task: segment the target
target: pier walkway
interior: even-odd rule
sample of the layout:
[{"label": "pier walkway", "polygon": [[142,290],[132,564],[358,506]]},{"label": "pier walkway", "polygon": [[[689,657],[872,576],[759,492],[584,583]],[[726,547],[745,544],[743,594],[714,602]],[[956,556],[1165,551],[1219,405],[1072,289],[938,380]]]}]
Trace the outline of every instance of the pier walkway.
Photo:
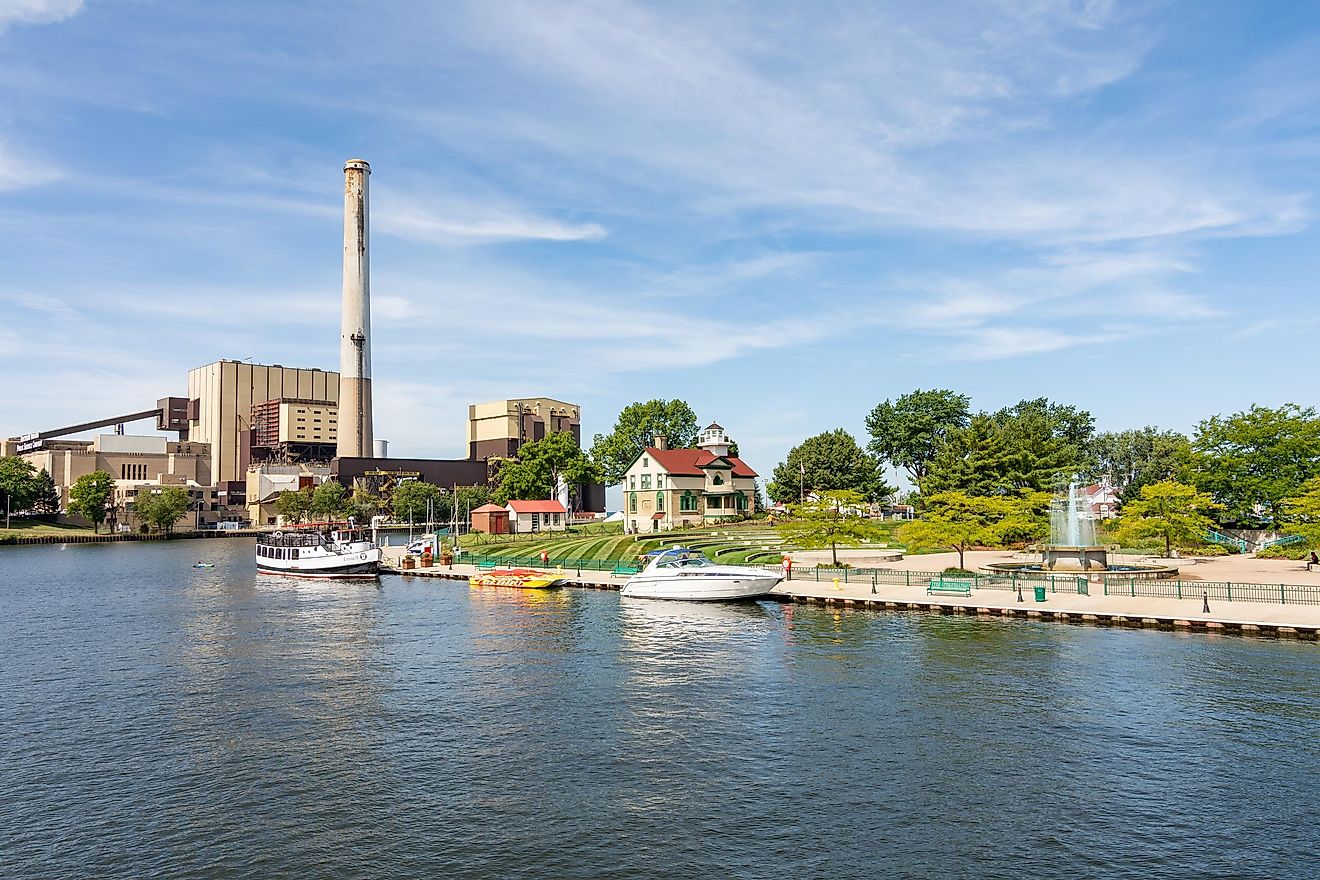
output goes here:
[{"label": "pier walkway", "polygon": [[[1016,591],[999,589],[975,589],[970,596],[926,595],[925,584],[908,586],[863,582],[841,583],[794,580],[781,583],[768,597],[779,601],[873,610],[911,610],[933,613],[1034,619],[1067,623],[1210,632],[1225,632],[1316,640],[1320,629],[1320,606],[1212,600],[1210,613],[1204,613],[1201,596],[1181,599],[1059,593],[1047,593],[1045,601],[1036,602],[1030,585],[1024,587],[1020,603]],[[383,572],[408,577],[466,580],[478,570],[472,565],[457,564],[405,571],[388,566]],[[568,586],[593,589],[621,589],[628,577],[601,572],[567,570]]]}]

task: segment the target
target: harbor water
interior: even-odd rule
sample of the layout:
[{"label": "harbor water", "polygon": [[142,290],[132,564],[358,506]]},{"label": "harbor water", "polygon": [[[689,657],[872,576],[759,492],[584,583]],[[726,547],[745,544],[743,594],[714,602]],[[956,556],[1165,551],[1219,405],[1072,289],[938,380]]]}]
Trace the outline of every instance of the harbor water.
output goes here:
[{"label": "harbor water", "polygon": [[705,606],[623,599],[614,592],[472,589],[460,582],[384,577],[379,584],[307,582],[255,575],[249,539],[0,549],[0,877],[598,878],[1316,877],[1320,762],[1320,649],[1309,643],[782,605]]}]

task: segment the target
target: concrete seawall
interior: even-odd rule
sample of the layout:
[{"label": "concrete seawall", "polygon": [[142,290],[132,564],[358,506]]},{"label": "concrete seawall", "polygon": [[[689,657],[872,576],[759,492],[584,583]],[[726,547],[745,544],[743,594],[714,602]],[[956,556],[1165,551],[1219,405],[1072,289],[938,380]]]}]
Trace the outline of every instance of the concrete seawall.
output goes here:
[{"label": "concrete seawall", "polygon": [[[902,611],[1038,620],[1052,622],[1292,638],[1317,641],[1320,630],[1320,606],[1214,601],[1208,614],[1202,610],[1202,598],[1178,599],[1051,593],[1043,603],[1034,601],[1032,589],[1024,589],[1021,603],[1014,591],[981,589],[968,596],[929,596],[923,586],[872,585],[868,583],[837,584],[811,581],[787,581],[766,597],[782,602],[818,605],[842,609]],[[590,589],[620,590],[628,578],[603,572],[565,570],[568,586]],[[450,567],[436,567],[406,571],[390,567],[381,571],[407,578],[465,580],[477,572],[476,566],[457,564]]]}]

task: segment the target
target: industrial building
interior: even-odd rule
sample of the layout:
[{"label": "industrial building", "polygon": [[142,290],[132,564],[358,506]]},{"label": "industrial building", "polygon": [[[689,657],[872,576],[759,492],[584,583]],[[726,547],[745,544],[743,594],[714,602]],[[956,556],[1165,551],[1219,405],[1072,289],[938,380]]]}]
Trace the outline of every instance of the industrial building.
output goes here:
[{"label": "industrial building", "polygon": [[542,440],[548,433],[569,432],[581,446],[580,409],[578,405],[548,398],[524,398],[494,401],[469,406],[467,433],[469,458],[475,460],[485,460],[493,458],[516,458],[523,443]]},{"label": "industrial building", "polygon": [[245,361],[222,360],[190,370],[187,379],[186,420],[185,434],[189,439],[208,443],[211,450],[211,472],[221,504],[238,509],[247,504],[247,472],[253,465],[316,462],[328,464],[336,446],[340,374],[326,370],[249,363]]}]

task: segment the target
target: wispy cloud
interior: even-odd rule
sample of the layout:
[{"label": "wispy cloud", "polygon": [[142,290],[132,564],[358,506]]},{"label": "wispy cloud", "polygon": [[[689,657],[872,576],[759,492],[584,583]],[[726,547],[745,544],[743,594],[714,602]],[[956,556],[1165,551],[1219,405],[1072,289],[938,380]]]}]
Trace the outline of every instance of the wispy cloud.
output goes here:
[{"label": "wispy cloud", "polygon": [[9,26],[21,24],[46,24],[64,21],[78,13],[83,5],[83,0],[3,0],[0,4],[0,34]]}]

